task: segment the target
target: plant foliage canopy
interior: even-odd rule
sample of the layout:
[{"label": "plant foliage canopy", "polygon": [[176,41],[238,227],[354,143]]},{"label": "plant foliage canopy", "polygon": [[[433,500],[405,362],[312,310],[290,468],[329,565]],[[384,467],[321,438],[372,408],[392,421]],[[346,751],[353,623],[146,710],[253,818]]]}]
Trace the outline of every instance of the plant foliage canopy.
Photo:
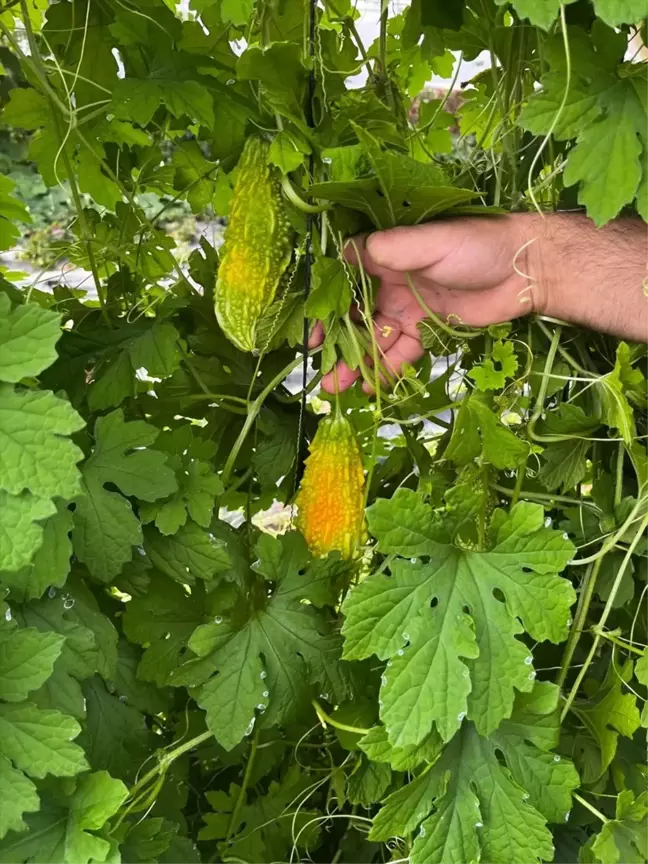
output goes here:
[{"label": "plant foliage canopy", "polygon": [[[46,266],[85,271],[82,285],[49,284],[0,265],[0,862],[388,862],[431,864],[646,861],[646,509],[648,493],[645,348],[537,317],[475,330],[428,314],[419,326],[426,357],[393,376],[381,360],[371,319],[376,282],[344,257],[345,239],[360,232],[470,215],[488,220],[508,211],[582,209],[598,227],[620,216],[648,219],[645,3],[637,0],[416,0],[399,12],[382,3],[378,39],[363,45],[349,0],[0,0],[0,135],[45,195],[60,195],[68,217],[60,238],[45,248]],[[11,250],[41,217],[26,203],[23,173],[0,177],[0,249]],[[489,62],[456,99],[420,91],[433,75],[463,82],[462,63],[484,53]],[[317,386],[341,358],[361,379],[333,398]],[[166,229],[170,210],[194,218],[200,229],[190,251]],[[291,513],[307,457],[301,522]],[[308,331],[323,321],[324,343],[309,349]]]}]

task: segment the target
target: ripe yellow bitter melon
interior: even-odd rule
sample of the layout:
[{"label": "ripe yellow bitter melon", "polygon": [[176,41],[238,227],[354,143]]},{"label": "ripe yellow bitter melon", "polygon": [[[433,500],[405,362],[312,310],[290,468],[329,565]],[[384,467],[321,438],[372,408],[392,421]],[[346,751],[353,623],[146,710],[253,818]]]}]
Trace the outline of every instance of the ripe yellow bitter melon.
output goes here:
[{"label": "ripe yellow bitter melon", "polygon": [[224,234],[224,242],[221,251],[215,294],[215,312],[221,328],[225,334],[241,351],[255,350],[257,324],[275,297],[280,280],[290,260],[292,252],[292,233],[278,181],[274,175],[275,169],[267,163],[269,145],[264,139],[254,136],[247,140],[238,167],[239,171],[231,203],[229,221]]},{"label": "ripe yellow bitter melon", "polygon": [[297,526],[304,536],[312,553],[317,556],[323,556],[336,549],[345,558],[349,559],[354,557],[364,539],[364,501],[365,481],[361,451],[351,423],[337,410],[320,422],[316,433],[310,446],[304,474],[296,500],[298,511],[296,522]]}]

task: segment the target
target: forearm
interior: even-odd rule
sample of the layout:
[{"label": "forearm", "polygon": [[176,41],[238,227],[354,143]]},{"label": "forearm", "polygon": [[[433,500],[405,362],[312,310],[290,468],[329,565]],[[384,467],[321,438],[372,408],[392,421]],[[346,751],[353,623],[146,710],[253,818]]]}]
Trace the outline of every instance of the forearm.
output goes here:
[{"label": "forearm", "polygon": [[646,291],[647,244],[645,223],[637,218],[620,218],[598,230],[585,215],[566,213],[549,215],[521,214],[517,216],[528,243],[525,266],[530,279],[534,311],[586,327],[635,341],[648,341],[648,297]]}]

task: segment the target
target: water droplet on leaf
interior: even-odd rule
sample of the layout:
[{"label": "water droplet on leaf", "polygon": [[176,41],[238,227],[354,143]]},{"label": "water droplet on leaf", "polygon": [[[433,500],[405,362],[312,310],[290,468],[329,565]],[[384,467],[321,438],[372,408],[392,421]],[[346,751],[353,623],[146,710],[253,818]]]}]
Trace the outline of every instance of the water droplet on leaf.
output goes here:
[{"label": "water droplet on leaf", "polygon": [[527,665],[531,665],[532,661],[532,655],[531,657],[530,655],[525,658],[524,663]]},{"label": "water droplet on leaf", "polygon": [[466,715],[465,712],[460,712],[457,716],[457,720],[458,722],[462,722]]},{"label": "water droplet on leaf", "polygon": [[55,587],[54,586],[50,586],[47,593],[50,598],[54,598],[56,596],[57,592]]},{"label": "water droplet on leaf", "polygon": [[216,616],[214,619],[214,623],[217,625],[219,625],[222,623],[223,619],[221,616]]}]

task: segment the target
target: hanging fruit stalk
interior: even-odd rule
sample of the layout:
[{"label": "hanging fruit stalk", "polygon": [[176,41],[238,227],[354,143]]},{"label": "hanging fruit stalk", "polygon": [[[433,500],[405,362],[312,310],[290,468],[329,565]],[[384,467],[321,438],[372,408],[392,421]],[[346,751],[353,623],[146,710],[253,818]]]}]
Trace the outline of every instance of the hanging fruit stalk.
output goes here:
[{"label": "hanging fruit stalk", "polygon": [[289,263],[292,252],[292,230],[287,216],[279,182],[274,175],[275,170],[267,161],[269,145],[263,138],[251,137],[247,141],[238,166],[239,171],[232,198],[229,221],[224,234],[215,293],[215,311],[220,327],[228,338],[242,351],[253,351],[256,347],[257,324],[275,298],[280,280]]},{"label": "hanging fruit stalk", "polygon": [[304,536],[312,553],[317,556],[323,556],[336,549],[346,559],[354,557],[363,541],[364,527],[364,493],[365,481],[361,451],[352,425],[338,410],[321,421],[310,447],[310,454],[306,461],[306,468],[296,500],[298,508],[297,526]]}]

